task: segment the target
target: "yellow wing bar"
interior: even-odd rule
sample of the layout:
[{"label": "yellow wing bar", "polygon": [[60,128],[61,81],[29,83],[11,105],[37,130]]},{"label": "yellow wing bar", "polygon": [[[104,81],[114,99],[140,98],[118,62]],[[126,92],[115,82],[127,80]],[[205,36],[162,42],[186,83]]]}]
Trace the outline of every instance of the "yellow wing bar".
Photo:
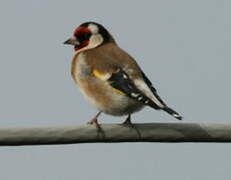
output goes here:
[{"label": "yellow wing bar", "polygon": [[100,79],[101,80],[105,81],[109,79],[111,75],[110,73],[104,73],[100,72],[97,70],[93,70],[92,74],[96,77]]},{"label": "yellow wing bar", "polygon": [[[101,80],[106,81],[111,77],[111,74],[109,73],[103,73],[96,70],[93,70],[92,74],[96,77]],[[122,95],[127,95],[125,93],[120,90],[117,89],[112,87],[112,90]]]},{"label": "yellow wing bar", "polygon": [[117,89],[112,87],[113,91],[114,91],[120,94],[125,95],[127,95],[125,93],[120,90]]}]

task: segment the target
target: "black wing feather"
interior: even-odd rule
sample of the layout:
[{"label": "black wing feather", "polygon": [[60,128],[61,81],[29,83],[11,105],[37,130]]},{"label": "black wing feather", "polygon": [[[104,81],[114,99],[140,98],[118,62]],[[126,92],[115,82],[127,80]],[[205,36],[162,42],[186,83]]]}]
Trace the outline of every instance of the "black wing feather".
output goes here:
[{"label": "black wing feather", "polygon": [[157,93],[156,89],[153,87],[152,83],[142,71],[142,75],[145,82],[148,86],[154,95],[158,100],[159,102],[165,106],[167,105],[164,103],[164,102]]},{"label": "black wing feather", "polygon": [[120,70],[112,74],[110,78],[108,80],[109,82],[112,87],[121,91],[127,95],[129,97],[138,101],[143,104],[148,105],[154,108],[155,109],[161,109],[178,119],[180,120],[183,118],[178,113],[166,105],[157,93],[156,89],[153,86],[151,82],[142,71],[142,75],[145,82],[151,90],[154,95],[158,100],[159,102],[163,104],[164,107],[161,108],[154,102],[138,89],[131,79],[129,77],[126,72],[125,73],[122,69],[118,69]]},{"label": "black wing feather", "polygon": [[164,102],[157,93],[156,89],[154,88],[151,82],[143,72],[142,71],[142,75],[145,82],[151,90],[154,95],[154,96],[165,106],[161,109],[175,117],[176,118],[180,120],[182,120],[182,116],[178,115],[180,114],[178,113],[166,105]]},{"label": "black wing feather", "polygon": [[122,69],[118,69],[120,70],[112,74],[110,78],[108,80],[110,84],[112,87],[121,91],[131,98],[136,100],[146,105],[148,105],[156,109],[160,109],[152,100],[145,95],[137,88],[133,82],[129,77],[126,72],[125,73]]}]

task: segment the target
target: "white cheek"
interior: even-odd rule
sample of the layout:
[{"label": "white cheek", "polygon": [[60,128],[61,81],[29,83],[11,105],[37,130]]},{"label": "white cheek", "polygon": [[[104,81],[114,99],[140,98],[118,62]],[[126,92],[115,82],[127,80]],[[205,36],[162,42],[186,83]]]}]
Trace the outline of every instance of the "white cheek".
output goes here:
[{"label": "white cheek", "polygon": [[103,43],[103,39],[101,35],[99,34],[95,35],[92,35],[90,39],[90,42],[88,46],[93,48],[98,46],[102,44]]}]

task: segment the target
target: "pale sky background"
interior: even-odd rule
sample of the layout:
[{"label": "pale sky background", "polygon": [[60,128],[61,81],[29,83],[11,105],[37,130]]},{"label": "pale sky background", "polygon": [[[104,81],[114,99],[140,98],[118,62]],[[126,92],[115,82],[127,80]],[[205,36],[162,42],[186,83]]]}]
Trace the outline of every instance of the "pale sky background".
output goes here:
[{"label": "pale sky background", "polygon": [[[0,126],[55,126],[84,124],[95,115],[96,110],[86,103],[70,76],[70,67],[73,49],[62,44],[67,38],[71,36],[74,28],[86,21],[95,21],[102,24],[113,34],[119,45],[134,57],[152,81],[163,99],[173,108],[184,115],[184,122],[205,123],[231,123],[230,114],[231,70],[231,0],[163,0],[145,1],[119,0],[113,1],[103,0],[91,1],[69,0],[65,1],[45,0],[23,0],[19,1],[7,0],[0,0],[0,107]],[[0,147],[0,180],[16,180],[86,180],[90,179],[111,180],[125,179],[129,180],[150,179],[167,180],[193,180],[197,179],[222,180],[231,179],[231,144],[188,143],[184,144],[150,143],[124,143],[120,144],[87,144],[44,146],[10,147]],[[179,122],[166,113],[154,111],[150,107],[133,115],[133,122],[139,123],[150,122]],[[103,114],[99,121],[103,123],[121,123],[126,117],[113,117]]]}]

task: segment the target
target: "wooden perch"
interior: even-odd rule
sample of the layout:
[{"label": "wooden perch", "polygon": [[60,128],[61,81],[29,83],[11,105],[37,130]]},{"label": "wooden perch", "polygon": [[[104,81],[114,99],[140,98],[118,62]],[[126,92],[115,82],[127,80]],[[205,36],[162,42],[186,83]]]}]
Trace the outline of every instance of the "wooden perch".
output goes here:
[{"label": "wooden perch", "polygon": [[10,146],[33,145],[42,145],[63,144],[86,143],[100,143],[105,142],[109,143],[120,142],[231,142],[231,124],[204,124],[182,123],[150,123],[148,124],[134,124],[134,126],[113,124],[105,124],[101,125],[101,129],[97,129],[95,126],[91,125],[74,126],[56,127],[42,127],[20,128],[0,128],[0,146]]}]

